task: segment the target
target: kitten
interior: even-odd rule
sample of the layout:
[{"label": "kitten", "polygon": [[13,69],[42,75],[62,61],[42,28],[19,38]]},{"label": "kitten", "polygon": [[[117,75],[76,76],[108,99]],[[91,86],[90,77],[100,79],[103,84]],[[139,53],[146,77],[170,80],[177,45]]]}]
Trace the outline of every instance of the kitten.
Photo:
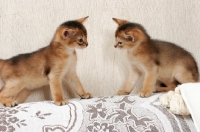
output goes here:
[{"label": "kitten", "polygon": [[77,94],[82,98],[89,98],[91,97],[90,93],[85,92],[79,79],[76,72],[76,65],[77,57],[75,49],[82,49],[88,47],[87,36],[87,32],[85,28],[82,24],[88,17],[87,17],[76,20],[72,21],[68,21],[60,25],[57,30],[51,42],[48,46],[38,50],[32,53],[22,54],[19,55],[6,60],[0,60],[0,76],[2,80],[4,85],[0,92],[0,101],[3,105],[11,107],[16,105],[20,102],[24,102],[26,98],[29,94],[31,90],[49,84],[53,99],[56,105],[64,105],[68,102],[63,98],[62,85],[62,81],[65,77],[73,88],[74,87]]},{"label": "kitten", "polygon": [[123,49],[127,49],[128,59],[131,66],[131,70],[129,75],[126,81],[124,89],[119,90],[118,94],[123,95],[128,94],[132,91],[133,87],[140,76],[144,74],[143,88],[139,94],[142,97],[147,97],[151,95],[154,88],[155,83],[158,81],[162,82],[167,87],[159,87],[154,90],[160,92],[168,91],[170,90],[174,90],[178,83],[179,84],[190,82],[197,82],[199,77],[198,67],[194,59],[191,54],[182,48],[172,43],[156,40],[151,39],[145,30],[140,24],[134,23],[124,20],[113,18],[113,20],[119,25],[115,33],[116,41],[115,48]]}]

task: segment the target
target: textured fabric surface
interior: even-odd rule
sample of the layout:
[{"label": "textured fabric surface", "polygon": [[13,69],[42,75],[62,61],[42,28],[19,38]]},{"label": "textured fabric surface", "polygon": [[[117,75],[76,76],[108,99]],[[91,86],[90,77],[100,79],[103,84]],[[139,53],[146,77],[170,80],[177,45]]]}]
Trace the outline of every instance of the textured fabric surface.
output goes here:
[{"label": "textured fabric surface", "polygon": [[105,96],[88,99],[81,100],[77,99],[70,100],[68,105],[62,106],[58,106],[54,105],[52,101],[48,101],[27,103],[21,104],[15,107],[11,108],[4,107],[0,107],[0,132],[54,132],[103,132],[196,132],[192,119],[188,116],[177,116],[173,114],[167,109],[161,106],[159,102],[158,97],[162,94],[157,94],[148,98],[141,98],[137,96]]},{"label": "textured fabric surface", "polygon": [[[84,23],[88,31],[88,38],[89,46],[83,50],[77,50],[78,56],[77,71],[85,90],[90,92],[95,96],[116,95],[119,89],[123,88],[126,77],[129,71],[129,67],[127,61],[125,51],[121,51],[114,48],[115,39],[114,34],[117,26],[112,19],[114,17],[124,19],[142,24],[153,38],[164,40],[176,43],[191,52],[196,59],[198,64],[200,64],[199,55],[200,43],[200,0],[194,0],[190,1],[186,0],[150,0],[146,1],[136,0],[116,0],[112,1],[108,0],[61,0],[57,1],[53,0],[45,0],[41,1],[33,0],[0,0],[0,58],[6,59],[18,54],[23,53],[31,52],[48,45],[52,38],[57,27],[66,20],[71,20],[87,16],[90,18]],[[46,89],[33,91],[27,101],[37,101],[46,99],[50,99],[50,94],[48,88]],[[70,98],[75,97],[74,91],[65,86],[67,88],[65,97]],[[141,89],[141,81],[140,79],[131,94],[136,93]],[[44,90],[46,94],[42,94]]]}]

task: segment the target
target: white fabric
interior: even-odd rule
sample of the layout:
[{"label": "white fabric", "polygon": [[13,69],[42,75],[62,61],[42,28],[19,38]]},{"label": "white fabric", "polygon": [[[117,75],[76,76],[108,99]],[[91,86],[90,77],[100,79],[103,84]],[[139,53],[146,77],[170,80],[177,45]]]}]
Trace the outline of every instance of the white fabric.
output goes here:
[{"label": "white fabric", "polygon": [[181,91],[182,96],[190,112],[196,127],[198,132],[200,132],[200,83],[185,83],[187,84],[183,84],[179,86],[179,87]]},{"label": "white fabric", "polygon": [[142,98],[138,96],[112,96],[96,97],[89,99],[77,99],[69,100],[69,104],[62,106],[57,106],[51,101],[42,101],[38,102],[24,103],[12,108],[0,106],[0,131],[3,132],[145,132],[149,131],[154,132],[196,132],[194,124],[190,116],[177,116],[172,113],[167,109],[162,107],[158,99],[161,94],[162,93],[158,93],[148,98]]},{"label": "white fabric", "polygon": [[56,106],[53,102],[47,101],[42,102],[24,103],[12,108],[0,106],[0,114],[1,118],[0,129],[3,132],[34,132],[32,131],[43,132],[64,131],[77,132],[80,128],[83,122],[83,111],[82,113],[83,108],[79,102],[75,101],[70,101],[68,105],[60,106]]}]

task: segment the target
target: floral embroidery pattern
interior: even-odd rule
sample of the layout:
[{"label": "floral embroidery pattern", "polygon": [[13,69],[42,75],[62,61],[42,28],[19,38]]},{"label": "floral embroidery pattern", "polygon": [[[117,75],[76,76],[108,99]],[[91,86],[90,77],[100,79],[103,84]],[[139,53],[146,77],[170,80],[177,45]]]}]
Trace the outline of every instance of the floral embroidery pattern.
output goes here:
[{"label": "floral embroidery pattern", "polygon": [[22,126],[27,126],[27,123],[26,125],[25,120],[21,120],[16,117],[15,118],[15,114],[18,114],[20,111],[27,112],[29,111],[25,110],[29,107],[25,107],[17,106],[18,107],[10,108],[0,108],[0,132],[14,132],[15,130],[16,125],[19,129]]},{"label": "floral embroidery pattern", "polygon": [[128,116],[126,112],[126,111],[118,109],[116,109],[112,114],[108,115],[106,119],[110,119],[113,118],[115,123],[122,122],[122,123],[126,122],[127,116]]},{"label": "floral embroidery pattern", "polygon": [[[117,106],[111,110],[105,109],[108,107],[104,106],[104,103],[108,103],[109,98],[102,98],[95,101],[93,102],[103,102],[101,103],[87,105],[88,109],[86,112],[88,112],[90,116],[91,124],[87,126],[88,131],[93,132],[97,132],[102,131],[102,132],[106,131],[111,132],[116,132],[118,131],[116,123],[117,124],[123,124],[127,130],[132,131],[140,131],[155,130],[155,132],[159,130],[153,125],[152,120],[145,116],[146,117],[138,117],[137,114],[135,114],[132,107],[136,102],[136,100],[129,99],[130,96],[124,96],[124,97],[117,101],[111,103],[110,105],[113,106]],[[127,122],[132,122],[133,126],[128,124]]]},{"label": "floral embroidery pattern", "polygon": [[15,130],[16,129],[12,126],[6,126],[0,125],[0,132],[14,132]]},{"label": "floral embroidery pattern", "polygon": [[[72,132],[82,131],[95,132],[118,132],[125,131],[133,132],[131,131],[144,132],[156,132],[175,131],[179,132],[184,131],[190,132],[194,130],[194,125],[188,124],[188,120],[192,121],[190,117],[185,118],[181,116],[176,116],[171,113],[160,105],[158,99],[159,95],[154,97],[152,96],[148,98],[141,98],[137,96],[117,96],[99,97],[93,98],[86,100],[70,101],[68,105],[62,106],[58,106],[54,105],[52,101],[37,102],[33,103],[21,104],[15,107],[11,108],[4,107],[0,107],[0,132],[11,132],[32,131],[34,125],[34,131],[53,132],[58,131],[63,132],[67,131]],[[169,120],[163,126],[163,117]]]},{"label": "floral embroidery pattern", "polygon": [[91,113],[91,119],[97,118],[97,116],[101,116],[99,117],[104,118],[106,115],[106,109],[102,107],[102,103],[100,103],[95,106],[88,106],[89,110],[87,110],[87,112]]},{"label": "floral embroidery pattern", "polygon": [[111,96],[109,97],[98,97],[98,99],[94,102],[101,102],[99,101],[106,102],[108,101],[105,99],[108,99],[114,98],[114,96]]},{"label": "floral embroidery pattern", "polygon": [[39,111],[36,113],[36,117],[38,117],[40,119],[45,119],[45,117],[51,115],[53,113],[49,113],[41,114],[41,111]]},{"label": "floral embroidery pattern", "polygon": [[86,128],[90,131],[88,132],[100,132],[98,131],[103,132],[117,132],[117,130],[115,130],[114,125],[111,125],[107,123],[102,123],[94,122],[94,125],[89,126]]}]

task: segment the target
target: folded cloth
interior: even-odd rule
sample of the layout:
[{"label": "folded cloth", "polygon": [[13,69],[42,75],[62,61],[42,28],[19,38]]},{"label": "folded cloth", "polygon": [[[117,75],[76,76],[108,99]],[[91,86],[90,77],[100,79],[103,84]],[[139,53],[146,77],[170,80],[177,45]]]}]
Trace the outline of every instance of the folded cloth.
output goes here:
[{"label": "folded cloth", "polygon": [[198,132],[200,132],[200,83],[185,83],[187,84],[183,84],[179,86],[181,93],[182,96],[190,112],[193,119],[195,125]]}]

